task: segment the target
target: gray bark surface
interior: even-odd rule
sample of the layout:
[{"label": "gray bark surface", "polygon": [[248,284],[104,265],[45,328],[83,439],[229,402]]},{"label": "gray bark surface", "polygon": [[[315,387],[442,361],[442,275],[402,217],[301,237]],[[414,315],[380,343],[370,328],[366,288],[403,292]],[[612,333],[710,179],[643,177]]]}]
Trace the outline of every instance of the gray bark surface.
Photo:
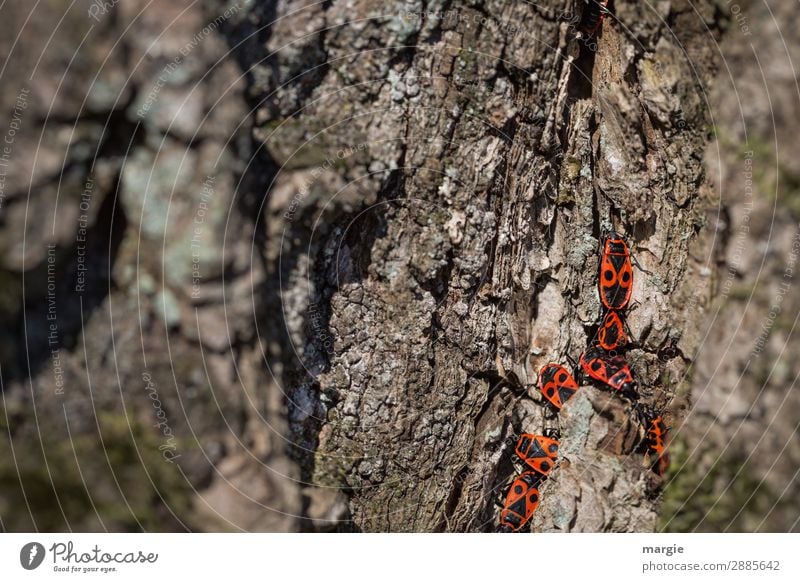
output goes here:
[{"label": "gray bark surface", "polygon": [[[742,220],[742,200],[724,196],[739,155],[707,147],[720,124],[735,127],[738,112],[724,86],[710,92],[721,64],[717,43],[731,18],[722,0],[615,1],[594,47],[574,39],[583,0],[526,2],[311,0],[253,2],[125,1],[93,27],[83,0],[66,12],[51,11],[33,19],[19,6],[7,19],[25,33],[2,36],[9,57],[2,106],[11,113],[22,86],[31,90],[5,186],[0,235],[2,407],[0,416],[0,530],[493,531],[500,492],[517,470],[512,463],[516,434],[561,427],[561,461],[544,487],[532,531],[646,531],[697,527],[693,516],[726,496],[726,483],[771,489],[778,500],[797,463],[784,463],[759,485],[714,472],[718,455],[768,374],[766,357],[747,372],[743,400],[719,401],[754,347],[747,343],[734,354],[706,348],[692,380],[700,345],[724,345],[734,331],[718,324],[710,336],[703,320],[734,262],[741,285],[755,285],[757,256],[731,260],[733,226]],[[596,288],[601,232],[613,227],[627,237],[637,262],[628,324],[636,343],[627,353],[645,403],[664,410],[681,447],[700,450],[700,460],[675,452],[677,472],[661,480],[648,470],[639,448],[641,432],[626,401],[596,387],[584,385],[556,419],[547,414],[533,383],[542,364],[576,359],[592,339],[601,310]],[[769,380],[774,387],[744,424],[732,457],[735,468],[755,435],[770,434],[757,451],[772,450],[794,434],[793,407],[785,406],[779,430],[768,415],[797,368],[786,363]],[[73,292],[81,196],[90,177],[94,184],[88,227],[89,290]],[[59,378],[48,341],[48,242],[55,248]],[[789,206],[768,265],[779,271],[792,244],[798,206]],[[791,105],[765,106],[763,97],[747,116],[768,142],[765,108],[791,119]],[[199,282],[192,280],[194,219],[205,201]],[[753,213],[764,221],[745,245],[752,253],[773,208],[763,206]],[[743,298],[726,292],[722,320],[743,309]],[[202,27],[233,5],[241,8],[198,39]],[[737,527],[753,530],[768,510],[760,506]],[[749,466],[769,474],[772,457],[762,453]],[[714,477],[709,493],[692,480],[707,469]],[[162,458],[166,442],[181,456],[174,464]],[[759,69],[750,63],[743,78],[757,86]],[[790,512],[771,528],[797,528]],[[774,334],[763,351],[774,355],[782,348]],[[657,524],[665,482],[668,516]],[[160,409],[166,415],[172,442],[158,426]],[[186,46],[193,47],[174,70],[170,65]],[[760,299],[766,308],[776,291],[770,287]],[[782,129],[781,142],[794,143],[791,129]],[[723,177],[705,175],[719,161]],[[788,85],[785,70],[767,72]]]},{"label": "gray bark surface", "polygon": [[[354,1],[328,4],[277,2],[265,49],[252,57],[253,97],[266,99],[256,110],[257,134],[279,169],[268,201],[266,261],[287,336],[278,359],[296,358],[280,378],[288,397],[295,454],[312,489],[341,491],[349,502],[354,529],[366,531],[486,531],[496,524],[495,497],[512,474],[513,434],[542,431],[546,423],[538,394],[527,388],[541,364],[579,357],[601,312],[596,287],[599,235],[611,226],[628,236],[638,265],[628,323],[638,345],[628,353],[644,400],[680,420],[687,368],[698,346],[698,324],[711,292],[708,267],[695,257],[706,257],[710,238],[704,228],[712,201],[704,180],[703,151],[709,135],[704,89],[714,72],[717,17],[712,3],[617,3],[593,51],[577,42],[568,15],[580,13],[581,3],[487,3],[412,2],[388,5]],[[563,462],[545,489],[534,528],[545,531],[648,531],[655,526],[659,485],[634,451],[639,440],[627,404],[587,387],[561,414]],[[331,167],[324,161],[346,151]]]}]

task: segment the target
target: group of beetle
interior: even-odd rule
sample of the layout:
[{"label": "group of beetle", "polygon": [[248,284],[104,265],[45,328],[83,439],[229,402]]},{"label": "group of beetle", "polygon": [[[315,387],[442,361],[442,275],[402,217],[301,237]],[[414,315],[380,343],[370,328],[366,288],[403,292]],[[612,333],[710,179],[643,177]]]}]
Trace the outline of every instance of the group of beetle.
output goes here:
[{"label": "group of beetle", "polygon": [[[630,248],[621,236],[613,233],[604,238],[600,264],[599,293],[605,312],[594,343],[580,356],[580,367],[575,374],[581,371],[590,379],[615,391],[631,401],[642,424],[646,429],[644,442],[648,453],[653,457],[652,470],[663,476],[670,462],[666,450],[667,429],[662,416],[639,404],[635,381],[626,360],[618,353],[628,342],[624,327],[624,312],[630,300],[633,282]],[[559,445],[559,433],[557,429],[546,429],[543,435],[524,433],[520,436],[514,452],[527,467],[524,471],[517,475],[507,491],[497,531],[518,532],[531,518],[539,503],[539,486],[555,466]],[[560,364],[550,363],[540,369],[538,381],[539,391],[557,413],[578,388],[575,377]],[[597,34],[608,11],[608,0],[586,0],[587,6],[579,21],[577,38],[588,41]]]},{"label": "group of beetle", "polygon": [[[661,415],[638,403],[637,385],[627,361],[619,352],[629,343],[624,326],[624,312],[630,300],[633,284],[633,272],[629,247],[621,236],[613,232],[603,238],[600,262],[599,295],[605,312],[595,340],[582,354],[575,375],[582,373],[597,384],[610,389],[631,401],[641,423],[645,428],[644,444],[652,462],[652,470],[662,477],[670,462],[666,450],[667,428]],[[520,436],[515,451],[528,469],[518,475],[511,484],[506,495],[497,531],[516,532],[530,520],[539,503],[539,486],[555,465],[559,446],[559,432],[554,429],[545,429],[543,436],[525,433]],[[558,413],[579,387],[573,375],[562,365],[550,362],[540,369],[537,386],[550,406]]]}]

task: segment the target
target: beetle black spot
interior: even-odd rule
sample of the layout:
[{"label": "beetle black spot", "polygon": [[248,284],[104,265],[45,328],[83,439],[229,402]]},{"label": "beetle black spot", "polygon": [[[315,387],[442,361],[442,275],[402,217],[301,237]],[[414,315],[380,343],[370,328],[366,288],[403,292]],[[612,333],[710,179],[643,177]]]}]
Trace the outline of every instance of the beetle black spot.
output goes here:
[{"label": "beetle black spot", "polygon": [[540,466],[543,472],[546,472],[550,470],[550,465],[547,461],[543,461]]},{"label": "beetle black spot", "polygon": [[520,485],[518,485],[514,487],[514,492],[518,495],[522,494],[523,490],[523,487]]},{"label": "beetle black spot", "polygon": [[604,278],[608,281],[609,281],[613,280],[614,276],[614,274],[612,270],[609,269],[604,271]]}]

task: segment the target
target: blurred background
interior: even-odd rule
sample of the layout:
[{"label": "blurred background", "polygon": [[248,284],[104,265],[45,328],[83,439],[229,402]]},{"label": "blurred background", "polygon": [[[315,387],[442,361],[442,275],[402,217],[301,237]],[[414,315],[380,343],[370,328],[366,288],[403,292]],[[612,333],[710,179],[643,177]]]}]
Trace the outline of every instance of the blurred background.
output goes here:
[{"label": "blurred background", "polygon": [[[368,2],[123,0],[44,2],[1,5],[0,205],[0,531],[350,531],[367,528],[368,510],[353,505],[349,487],[329,486],[313,453],[326,434],[329,392],[319,392],[318,374],[340,374],[345,387],[360,364],[350,351],[350,368],[335,365],[342,338],[330,321],[335,304],[304,277],[337,277],[357,282],[356,267],[376,259],[356,254],[312,262],[308,256],[335,252],[306,233],[335,238],[342,222],[372,203],[397,175],[375,150],[393,152],[404,133],[388,114],[366,153],[359,121],[343,123],[336,135],[322,134],[322,115],[293,121],[290,112],[315,107],[316,89],[334,77],[343,89],[330,111],[354,114],[382,90],[390,105],[416,97],[414,82],[393,77],[393,71],[416,56],[406,48],[420,41],[403,17],[360,23],[389,8]],[[703,190],[715,209],[702,227],[710,240],[698,262],[709,262],[702,316],[692,322],[699,347],[677,392],[671,444],[672,466],[657,499],[656,531],[800,531],[799,333],[800,171],[798,122],[800,38],[796,5],[774,0],[720,0],[701,3],[659,2],[645,8],[668,16],[662,36],[681,29],[685,18],[704,23],[715,52],[702,106],[708,141],[693,154],[705,167]],[[503,2],[423,3],[397,1],[394,12],[470,9],[489,16],[510,9]],[[567,30],[557,14],[582,11],[582,1],[520,6]],[[327,202],[326,226],[311,226],[301,215],[313,199]],[[620,21],[606,22],[600,48],[620,30],[627,4],[617,1]],[[383,89],[358,84],[375,73],[390,80]],[[379,62],[370,50],[387,45],[402,47]],[[386,225],[377,219],[358,228],[382,237]],[[469,83],[496,82],[456,71]],[[367,335],[352,340],[372,346]]]}]

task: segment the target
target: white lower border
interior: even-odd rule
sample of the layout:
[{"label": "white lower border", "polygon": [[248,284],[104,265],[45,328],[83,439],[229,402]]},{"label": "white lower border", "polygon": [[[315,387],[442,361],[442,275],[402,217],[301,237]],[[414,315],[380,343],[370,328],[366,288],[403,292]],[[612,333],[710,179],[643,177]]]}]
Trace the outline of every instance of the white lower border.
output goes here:
[{"label": "white lower border", "polygon": [[[0,580],[107,580],[120,581],[165,580],[233,582],[232,576],[257,576],[257,580],[306,580],[337,581],[414,579],[433,581],[458,579],[497,582],[510,579],[607,580],[617,582],[655,578],[661,580],[722,579],[799,580],[799,534],[182,534],[0,534]],[[35,569],[26,570],[21,563],[41,561]]]}]

